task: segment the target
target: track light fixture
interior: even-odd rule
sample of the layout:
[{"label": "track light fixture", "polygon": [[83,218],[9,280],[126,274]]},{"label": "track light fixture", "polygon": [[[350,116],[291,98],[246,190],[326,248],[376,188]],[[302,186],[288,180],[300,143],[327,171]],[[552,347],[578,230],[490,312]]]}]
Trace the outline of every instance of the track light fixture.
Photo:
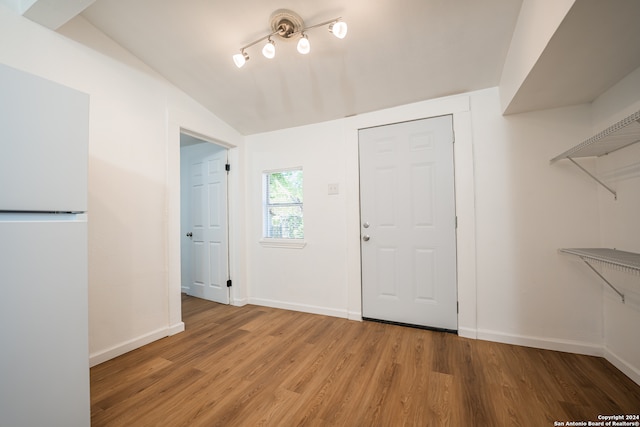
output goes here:
[{"label": "track light fixture", "polygon": [[275,44],[271,39],[269,36],[267,44],[263,47],[262,52],[263,54],[266,58],[271,59],[275,57],[276,50],[275,49]]},{"label": "track light fixture", "polygon": [[306,35],[303,33],[300,38],[297,45],[297,51],[301,54],[308,54],[310,51],[310,44],[308,39]]},{"label": "track light fixture", "polygon": [[330,24],[329,27],[329,31],[333,33],[337,38],[341,39],[345,38],[345,37],[347,33],[347,25],[345,22],[341,21],[337,21],[335,22]]},{"label": "track light fixture", "polygon": [[236,66],[240,69],[249,60],[249,56],[244,50],[266,40],[267,41],[262,50],[263,55],[270,59],[274,57],[276,52],[275,43],[271,38],[277,36],[283,40],[290,40],[295,36],[299,36],[297,46],[298,53],[307,54],[310,52],[310,43],[308,38],[306,32],[311,29],[327,25],[330,32],[337,38],[342,39],[347,35],[347,25],[340,17],[324,22],[306,27],[301,17],[294,12],[288,10],[282,9],[276,11],[271,15],[270,22],[272,32],[251,43],[248,44],[240,49],[240,53],[233,55],[233,60]]},{"label": "track light fixture", "polygon": [[242,49],[240,53],[233,56],[233,60],[235,64],[238,68],[241,68],[249,59],[249,55]]}]

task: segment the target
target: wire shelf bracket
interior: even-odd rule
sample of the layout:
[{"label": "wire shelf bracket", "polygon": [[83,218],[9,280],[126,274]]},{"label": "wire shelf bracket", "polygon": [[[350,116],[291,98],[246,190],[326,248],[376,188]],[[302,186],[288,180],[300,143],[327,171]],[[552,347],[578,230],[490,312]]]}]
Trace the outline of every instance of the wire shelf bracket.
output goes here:
[{"label": "wire shelf bracket", "polygon": [[566,159],[570,160],[577,167],[584,172],[599,184],[611,193],[613,194],[614,198],[614,200],[617,200],[617,192],[611,188],[581,165],[572,158],[567,156]]}]

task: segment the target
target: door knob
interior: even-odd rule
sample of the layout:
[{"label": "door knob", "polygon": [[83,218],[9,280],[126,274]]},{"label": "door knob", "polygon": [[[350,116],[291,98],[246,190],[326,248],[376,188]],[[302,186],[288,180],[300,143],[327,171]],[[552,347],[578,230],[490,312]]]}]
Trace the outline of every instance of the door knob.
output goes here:
[{"label": "door knob", "polygon": [[363,225],[364,228],[369,228],[370,226],[371,225],[367,222],[364,222]]},{"label": "door knob", "polygon": [[362,238],[365,242],[370,240],[370,236],[368,235],[364,235]]},{"label": "door knob", "polygon": [[191,238],[193,236],[192,232],[188,232],[187,234],[186,232],[186,236]]}]

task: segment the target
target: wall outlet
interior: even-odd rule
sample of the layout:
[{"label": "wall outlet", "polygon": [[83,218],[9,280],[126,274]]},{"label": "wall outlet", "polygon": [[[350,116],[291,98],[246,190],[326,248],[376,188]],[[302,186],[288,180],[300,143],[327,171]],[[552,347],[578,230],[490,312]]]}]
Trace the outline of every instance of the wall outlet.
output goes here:
[{"label": "wall outlet", "polygon": [[339,185],[338,183],[334,183],[332,184],[328,184],[328,194],[331,195],[338,195],[339,193]]}]

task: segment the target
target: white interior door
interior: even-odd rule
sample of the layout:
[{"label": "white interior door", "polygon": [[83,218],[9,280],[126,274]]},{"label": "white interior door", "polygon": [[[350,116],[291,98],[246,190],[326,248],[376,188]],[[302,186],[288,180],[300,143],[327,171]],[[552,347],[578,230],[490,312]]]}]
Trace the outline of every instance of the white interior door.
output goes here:
[{"label": "white interior door", "polygon": [[227,286],[228,275],[228,239],[227,216],[227,172],[225,168],[227,161],[227,149],[221,149],[215,153],[196,158],[190,164],[190,196],[191,230],[187,233],[191,241],[191,267],[190,282],[188,291],[190,295],[225,304],[229,304],[229,290]]},{"label": "white interior door", "polygon": [[457,331],[457,299],[453,146],[452,116],[439,117],[359,130],[361,205],[361,237],[363,317],[368,318]]}]

